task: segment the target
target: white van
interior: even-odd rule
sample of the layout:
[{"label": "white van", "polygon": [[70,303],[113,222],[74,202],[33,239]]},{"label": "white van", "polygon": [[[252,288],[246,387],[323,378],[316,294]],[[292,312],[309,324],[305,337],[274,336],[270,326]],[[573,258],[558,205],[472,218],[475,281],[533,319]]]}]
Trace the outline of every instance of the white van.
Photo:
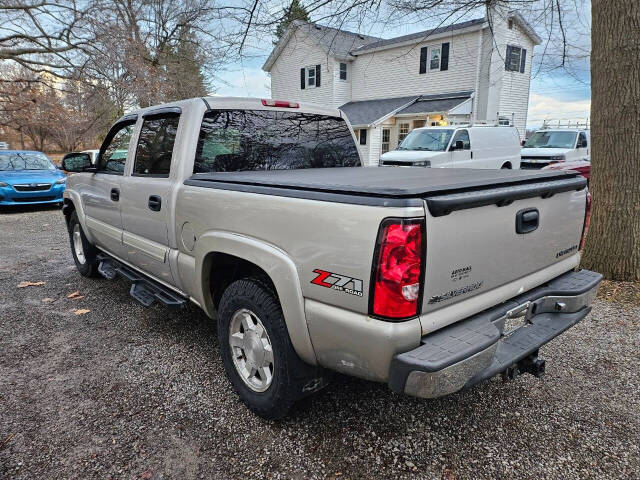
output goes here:
[{"label": "white van", "polygon": [[525,143],[521,152],[521,169],[540,169],[550,164],[567,161],[590,161],[590,131],[587,129],[573,128],[544,128],[535,132]]},{"label": "white van", "polygon": [[414,129],[403,141],[396,150],[381,155],[379,166],[417,166],[442,168],[520,169],[520,139],[517,131],[514,127],[500,126],[451,126],[449,127],[427,127]]}]

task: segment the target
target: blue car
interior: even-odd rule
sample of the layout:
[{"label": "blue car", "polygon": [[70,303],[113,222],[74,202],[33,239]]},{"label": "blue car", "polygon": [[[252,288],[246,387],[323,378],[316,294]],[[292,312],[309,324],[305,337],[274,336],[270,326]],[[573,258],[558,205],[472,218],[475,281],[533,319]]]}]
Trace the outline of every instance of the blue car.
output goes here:
[{"label": "blue car", "polygon": [[0,206],[9,205],[41,204],[50,203],[63,203],[63,195],[66,185],[66,177],[63,172],[59,170],[45,154],[37,151],[22,151],[0,150]]}]

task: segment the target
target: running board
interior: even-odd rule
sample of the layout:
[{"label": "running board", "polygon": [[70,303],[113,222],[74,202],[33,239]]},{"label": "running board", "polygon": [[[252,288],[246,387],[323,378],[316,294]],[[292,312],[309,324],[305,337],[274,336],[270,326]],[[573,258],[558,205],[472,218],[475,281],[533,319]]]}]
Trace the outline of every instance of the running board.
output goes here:
[{"label": "running board", "polygon": [[147,307],[151,305],[157,300],[168,306],[175,307],[182,307],[186,305],[187,299],[141,273],[111,257],[105,254],[99,254],[97,258],[99,262],[98,271],[105,278],[112,280],[119,275],[132,282],[130,293],[131,296],[143,305]]}]

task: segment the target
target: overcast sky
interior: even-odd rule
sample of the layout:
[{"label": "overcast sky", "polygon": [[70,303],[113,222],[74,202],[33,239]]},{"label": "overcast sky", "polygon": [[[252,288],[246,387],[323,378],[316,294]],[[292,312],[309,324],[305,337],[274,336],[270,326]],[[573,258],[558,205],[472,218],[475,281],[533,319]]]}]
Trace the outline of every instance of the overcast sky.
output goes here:
[{"label": "overcast sky", "polygon": [[[534,67],[534,76],[532,80],[528,120],[528,129],[540,126],[545,119],[579,120],[583,121],[590,116],[590,82],[588,58],[579,60],[572,60],[570,69],[559,68],[551,72],[540,73]],[[252,50],[252,58],[229,66],[225,72],[218,76],[216,94],[228,96],[270,97],[270,78],[261,67],[271,51],[272,46],[270,42],[263,42],[264,47],[258,46]],[[387,38],[425,30],[432,26],[418,22],[409,25],[405,23],[401,26],[391,26],[382,22],[371,22],[365,27],[356,27],[346,26],[348,30]],[[589,29],[590,19],[588,5],[581,19],[574,24],[571,38],[586,45],[590,40]],[[541,45],[535,48],[534,55],[540,59],[545,45]],[[471,13],[472,18],[483,16]],[[460,18],[455,21],[460,21],[468,18]],[[543,37],[543,32],[537,31]]]}]

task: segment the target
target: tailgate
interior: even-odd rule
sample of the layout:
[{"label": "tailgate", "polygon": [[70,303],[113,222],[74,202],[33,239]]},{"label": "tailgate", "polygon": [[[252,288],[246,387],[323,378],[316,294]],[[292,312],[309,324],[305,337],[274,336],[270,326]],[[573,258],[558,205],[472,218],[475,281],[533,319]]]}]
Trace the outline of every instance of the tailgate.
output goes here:
[{"label": "tailgate", "polygon": [[532,288],[576,266],[579,261],[578,251],[584,220],[586,201],[585,183],[581,177],[509,187],[479,190],[425,198],[427,243],[425,281],[422,314],[438,311],[438,315],[429,315],[422,329],[430,331],[478,312]]}]

